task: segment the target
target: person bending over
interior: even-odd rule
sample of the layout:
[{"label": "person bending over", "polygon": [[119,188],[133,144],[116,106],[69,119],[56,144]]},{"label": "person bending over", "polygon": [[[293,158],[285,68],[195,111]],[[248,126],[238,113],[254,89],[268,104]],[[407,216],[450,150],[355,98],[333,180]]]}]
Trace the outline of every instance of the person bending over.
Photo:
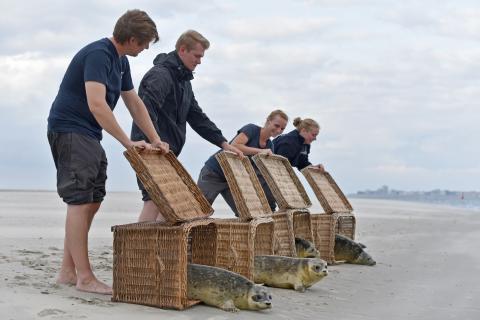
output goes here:
[{"label": "person bending over", "polygon": [[[263,127],[253,124],[248,124],[239,129],[236,136],[232,139],[231,144],[236,147],[249,157],[259,153],[268,154],[273,154],[273,148],[270,138],[275,137],[283,132],[288,122],[288,117],[282,110],[275,110],[270,113]],[[211,205],[220,193],[237,217],[238,213],[232,195],[222,170],[214,154],[206,162],[199,175],[198,182],[198,186]],[[252,163],[266,196],[272,211],[277,207],[274,198],[263,177],[252,160]]]},{"label": "person bending over", "polygon": [[320,126],[315,120],[307,118],[302,120],[300,117],[296,117],[293,122],[295,129],[286,134],[279,136],[273,140],[274,149],[276,154],[286,157],[292,166],[300,170],[308,166],[319,170],[324,171],[324,167],[322,164],[312,165],[308,158],[309,156],[311,143],[316,140],[317,135],[319,134]]}]

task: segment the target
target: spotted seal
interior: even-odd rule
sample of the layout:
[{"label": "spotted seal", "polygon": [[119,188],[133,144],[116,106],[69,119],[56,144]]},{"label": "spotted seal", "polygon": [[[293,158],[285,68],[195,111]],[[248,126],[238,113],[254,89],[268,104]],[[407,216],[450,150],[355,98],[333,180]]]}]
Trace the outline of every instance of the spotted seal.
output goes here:
[{"label": "spotted seal", "polygon": [[372,266],[376,264],[375,260],[367,253],[364,250],[365,246],[362,244],[354,241],[349,238],[339,234],[336,234],[335,239],[335,245],[334,250],[335,260],[340,261],[344,261],[347,263],[355,264]]},{"label": "spotted seal", "polygon": [[263,283],[269,286],[281,288],[292,288],[297,291],[304,292],[308,288],[328,275],[327,265],[324,260],[313,258],[296,258],[280,256],[255,256],[254,263],[254,281],[257,283]]},{"label": "spotted seal", "polygon": [[295,246],[297,254],[297,257],[302,258],[320,258],[320,253],[315,247],[313,243],[307,240],[300,238],[295,237]]},{"label": "spotted seal", "polygon": [[208,305],[214,306],[226,311],[236,312],[240,309],[249,310],[259,310],[271,308],[272,298],[267,288],[257,284],[240,275],[221,268],[195,264],[188,264],[187,268],[188,286],[188,298],[199,300]]}]

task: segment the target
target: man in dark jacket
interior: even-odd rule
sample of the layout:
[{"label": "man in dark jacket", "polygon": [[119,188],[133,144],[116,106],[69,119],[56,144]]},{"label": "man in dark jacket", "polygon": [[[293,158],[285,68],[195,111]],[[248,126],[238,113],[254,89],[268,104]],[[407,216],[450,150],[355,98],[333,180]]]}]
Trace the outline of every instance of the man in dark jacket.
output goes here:
[{"label": "man in dark jacket", "polygon": [[[139,95],[146,105],[155,128],[162,140],[169,144],[170,149],[175,155],[179,155],[185,143],[186,137],[186,126],[187,122],[196,132],[206,140],[226,150],[242,155],[242,152],[228,143],[221,131],[208,117],[199,106],[195,98],[190,81],[193,79],[193,72],[211,43],[199,33],[193,30],[188,30],[178,38],[174,52],[159,54],[154,60],[154,66],[144,75],[139,88]],[[142,184],[138,181],[144,205],[138,221],[164,220],[162,215],[149,196]],[[131,140],[148,140],[138,126],[133,122],[131,136]]]}]

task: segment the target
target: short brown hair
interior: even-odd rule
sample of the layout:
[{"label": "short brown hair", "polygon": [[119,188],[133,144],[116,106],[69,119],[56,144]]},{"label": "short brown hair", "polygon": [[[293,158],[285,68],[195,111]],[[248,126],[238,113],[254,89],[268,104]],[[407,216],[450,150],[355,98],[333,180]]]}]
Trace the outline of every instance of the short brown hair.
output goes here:
[{"label": "short brown hair", "polygon": [[146,12],[136,9],[132,10],[129,10],[118,19],[114,28],[113,35],[114,39],[121,44],[123,44],[133,38],[137,39],[138,43],[142,45],[151,42],[158,42],[159,38],[155,23],[153,21]]},{"label": "short brown hair", "polygon": [[279,109],[272,111],[267,118],[268,121],[272,120],[275,116],[278,116],[282,118],[286,121],[288,121],[288,117],[286,113],[283,111]]},{"label": "short brown hair", "polygon": [[293,120],[293,124],[298,131],[300,131],[303,129],[304,129],[309,132],[313,130],[314,129],[320,129],[320,127],[318,123],[315,120],[308,118],[302,120],[300,117],[298,117]]},{"label": "short brown hair", "polygon": [[187,30],[179,37],[176,43],[175,48],[177,53],[182,45],[186,47],[187,51],[194,49],[195,45],[198,43],[200,43],[205,51],[206,50],[210,47],[210,43],[203,35],[198,32],[194,30]]}]

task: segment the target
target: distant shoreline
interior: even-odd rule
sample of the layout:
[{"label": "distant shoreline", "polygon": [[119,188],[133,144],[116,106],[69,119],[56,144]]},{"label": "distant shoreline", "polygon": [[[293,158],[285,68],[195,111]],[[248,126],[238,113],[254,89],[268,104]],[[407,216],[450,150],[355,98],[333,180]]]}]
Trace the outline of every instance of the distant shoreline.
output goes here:
[{"label": "distant shoreline", "polygon": [[462,200],[460,199],[444,198],[446,199],[438,198],[433,199],[423,198],[406,197],[386,196],[382,196],[350,194],[347,198],[356,199],[386,200],[399,201],[405,202],[420,203],[439,205],[448,206],[452,206],[457,208],[474,209],[480,209],[480,199],[466,199]]}]

